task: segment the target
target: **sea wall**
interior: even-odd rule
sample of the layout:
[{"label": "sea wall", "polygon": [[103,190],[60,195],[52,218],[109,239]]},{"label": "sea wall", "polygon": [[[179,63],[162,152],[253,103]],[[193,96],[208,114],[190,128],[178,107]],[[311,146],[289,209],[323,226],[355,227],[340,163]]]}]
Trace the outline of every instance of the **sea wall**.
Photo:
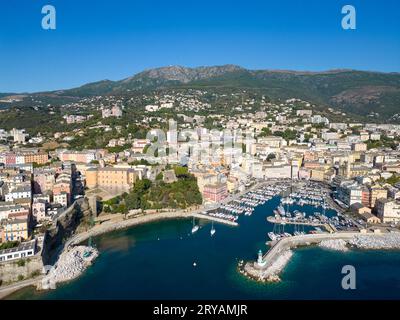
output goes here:
[{"label": "sea wall", "polygon": [[287,263],[291,257],[287,252],[296,247],[309,245],[318,244],[323,248],[334,250],[347,251],[349,246],[361,249],[373,249],[377,250],[388,249],[400,249],[400,232],[396,232],[380,234],[372,233],[346,232],[339,232],[330,234],[311,234],[288,237],[277,241],[263,257],[261,265],[256,262],[248,262],[243,266],[238,269],[248,277],[261,281],[277,281],[278,274],[283,268],[283,262]]},{"label": "sea wall", "polygon": [[[351,233],[342,232],[344,233],[322,234],[310,234],[295,236],[284,238],[276,242],[263,257],[263,263],[261,266],[256,262],[247,262],[240,271],[248,277],[261,281],[279,281],[278,275],[283,269],[290,259],[291,255],[289,252],[295,247],[316,244],[322,241],[340,239],[349,240],[360,233],[349,232]],[[283,255],[284,259],[281,259]]]},{"label": "sea wall", "polygon": [[17,260],[6,262],[0,263],[0,287],[8,285],[15,282],[33,278],[37,277],[42,273],[43,267],[42,259],[40,255],[21,260]]}]

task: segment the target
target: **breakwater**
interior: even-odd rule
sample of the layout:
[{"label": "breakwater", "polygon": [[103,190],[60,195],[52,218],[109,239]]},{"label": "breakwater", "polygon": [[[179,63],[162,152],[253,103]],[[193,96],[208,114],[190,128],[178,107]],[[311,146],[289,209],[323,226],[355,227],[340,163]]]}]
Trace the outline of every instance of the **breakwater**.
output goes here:
[{"label": "breakwater", "polygon": [[98,256],[98,252],[95,248],[83,246],[76,246],[65,251],[61,254],[56,264],[49,270],[47,275],[39,282],[37,288],[41,290],[55,289],[58,283],[66,282],[74,279],[80,276],[93,262]]}]

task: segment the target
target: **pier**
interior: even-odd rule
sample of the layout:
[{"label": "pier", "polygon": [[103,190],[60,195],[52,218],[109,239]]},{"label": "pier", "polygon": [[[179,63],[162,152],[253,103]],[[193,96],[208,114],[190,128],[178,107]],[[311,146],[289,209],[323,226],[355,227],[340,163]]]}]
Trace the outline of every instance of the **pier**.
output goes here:
[{"label": "pier", "polygon": [[296,219],[290,218],[282,219],[278,219],[272,216],[268,216],[267,219],[268,222],[276,224],[287,224],[300,225],[304,225],[316,227],[321,227],[325,228],[328,232],[333,233],[337,231],[335,227],[329,223],[325,223],[321,222],[311,221],[307,219]]},{"label": "pier", "polygon": [[232,226],[238,226],[238,224],[237,222],[212,216],[207,214],[198,213],[194,212],[194,213],[189,214],[189,216],[196,218],[213,221],[216,222]]}]

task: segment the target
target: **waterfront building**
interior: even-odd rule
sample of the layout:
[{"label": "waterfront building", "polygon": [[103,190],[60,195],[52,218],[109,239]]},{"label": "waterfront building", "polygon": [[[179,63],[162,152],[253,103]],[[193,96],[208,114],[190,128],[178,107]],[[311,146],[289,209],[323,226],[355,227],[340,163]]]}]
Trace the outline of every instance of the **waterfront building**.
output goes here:
[{"label": "waterfront building", "polygon": [[381,219],[370,212],[365,212],[360,214],[363,220],[368,223],[372,224],[376,224],[381,223]]},{"label": "waterfront building", "polygon": [[197,178],[197,182],[198,186],[200,192],[203,193],[204,190],[204,186],[207,185],[215,184],[219,182],[219,178],[217,174],[212,174],[204,172],[192,172],[193,175]]},{"label": "waterfront building", "polygon": [[376,201],[376,208],[377,216],[381,219],[383,223],[399,223],[400,221],[400,201],[394,200],[390,200],[381,198]]},{"label": "waterfront building", "polygon": [[358,203],[361,204],[362,202],[362,187],[357,184],[356,182],[351,180],[352,181],[346,181],[342,182],[337,191],[339,200],[341,201],[348,206],[351,206]]},{"label": "waterfront building", "polygon": [[18,247],[2,250],[0,250],[0,262],[2,262],[20,259],[28,257],[35,255],[37,247],[37,243],[36,239],[28,242],[21,243]]},{"label": "waterfront building", "polygon": [[292,166],[288,164],[280,165],[276,165],[276,166],[272,164],[271,165],[267,164],[268,165],[264,165],[264,175],[265,179],[271,179],[288,178],[292,178]]},{"label": "waterfront building", "polygon": [[370,189],[366,186],[362,186],[362,191],[361,204],[366,207],[369,207],[370,205]]},{"label": "waterfront building", "polygon": [[370,200],[369,207],[374,208],[375,206],[376,201],[379,199],[387,199],[387,193],[388,195],[387,189],[382,186],[378,185],[374,185],[369,187],[370,195]]},{"label": "waterfront building", "polygon": [[204,186],[203,195],[203,199],[206,201],[217,202],[221,201],[227,197],[228,196],[227,187],[226,183],[216,183],[218,184],[206,185]]},{"label": "waterfront building", "polygon": [[312,169],[311,171],[310,180],[317,181],[324,181],[325,179],[325,170],[323,168],[319,168],[317,169]]}]

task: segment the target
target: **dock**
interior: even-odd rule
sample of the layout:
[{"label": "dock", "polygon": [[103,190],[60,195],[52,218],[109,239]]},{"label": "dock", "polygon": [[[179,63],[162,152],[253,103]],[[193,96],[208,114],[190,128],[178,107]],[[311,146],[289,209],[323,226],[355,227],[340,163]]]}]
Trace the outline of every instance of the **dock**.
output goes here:
[{"label": "dock", "polygon": [[228,225],[233,226],[237,226],[240,225],[236,222],[225,219],[220,218],[212,216],[206,214],[198,213],[191,213],[190,215],[195,218],[196,218],[213,221],[219,223]]},{"label": "dock", "polygon": [[278,219],[272,216],[268,216],[267,219],[268,222],[276,224],[287,224],[300,225],[304,225],[316,227],[321,227],[325,228],[328,232],[333,233],[337,231],[335,227],[332,225],[328,223],[319,222],[315,222],[305,219],[300,219],[286,218],[285,220],[281,219]]}]

